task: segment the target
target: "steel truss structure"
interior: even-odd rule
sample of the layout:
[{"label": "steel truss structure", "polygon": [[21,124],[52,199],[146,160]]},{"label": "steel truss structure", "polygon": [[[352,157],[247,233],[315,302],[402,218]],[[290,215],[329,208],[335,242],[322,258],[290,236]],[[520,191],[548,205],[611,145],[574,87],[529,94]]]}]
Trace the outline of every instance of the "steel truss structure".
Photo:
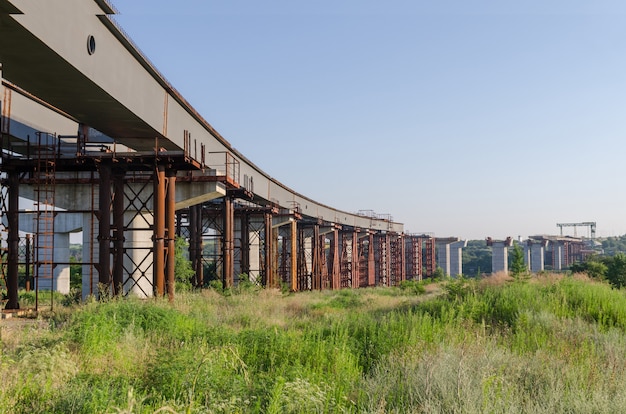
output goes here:
[{"label": "steel truss structure", "polygon": [[[14,148],[7,136],[3,134],[0,203],[0,272],[7,288],[7,309],[18,309],[17,290],[19,285],[39,291],[54,291],[55,269],[69,266],[69,260],[61,260],[54,256],[55,220],[66,214],[83,214],[83,295],[109,296],[135,294],[143,297],[164,296],[174,299],[175,237],[184,237],[189,243],[188,256],[194,270],[193,285],[200,288],[217,279],[225,289],[237,285],[244,276],[247,281],[268,287],[286,286],[293,291],[350,288],[373,286],[396,286],[406,279],[420,279],[434,272],[434,237],[416,236],[387,231],[367,230],[303,217],[298,206],[282,208],[257,198],[240,185],[232,157],[221,153],[227,164],[224,175],[196,176],[187,172],[209,168],[194,161],[187,153],[162,150],[155,141],[155,151],[117,153],[112,146],[90,142],[80,131],[76,137],[62,137],[41,133],[24,148]],[[175,210],[175,190],[177,181],[214,180],[223,183],[228,190],[224,197]],[[57,206],[54,198],[59,186],[79,186],[85,198],[85,210],[63,210]],[[36,200],[34,212],[19,211],[20,187]],[[33,215],[36,227],[32,234],[18,233],[20,216]],[[18,266],[27,269],[19,274]]]}]

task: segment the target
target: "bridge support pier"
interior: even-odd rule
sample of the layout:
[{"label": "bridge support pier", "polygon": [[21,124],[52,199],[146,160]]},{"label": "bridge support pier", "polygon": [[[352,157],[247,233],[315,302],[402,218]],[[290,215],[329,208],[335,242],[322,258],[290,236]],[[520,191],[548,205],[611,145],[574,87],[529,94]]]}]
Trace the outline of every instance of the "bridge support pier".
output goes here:
[{"label": "bridge support pier", "polygon": [[530,246],[531,258],[531,272],[537,273],[543,271],[545,267],[545,248],[548,244],[548,240],[537,240],[529,239],[528,242]]},{"label": "bridge support pier", "polygon": [[508,247],[512,246],[512,240],[509,236],[507,239],[498,241],[490,238],[487,239],[487,245],[492,247],[492,274],[499,272],[503,272],[508,274]]},{"label": "bridge support pier", "polygon": [[423,274],[422,247],[422,238],[418,236],[410,235],[405,237],[405,244],[408,245],[406,253],[407,255],[407,278],[410,280],[414,280],[421,281]]}]

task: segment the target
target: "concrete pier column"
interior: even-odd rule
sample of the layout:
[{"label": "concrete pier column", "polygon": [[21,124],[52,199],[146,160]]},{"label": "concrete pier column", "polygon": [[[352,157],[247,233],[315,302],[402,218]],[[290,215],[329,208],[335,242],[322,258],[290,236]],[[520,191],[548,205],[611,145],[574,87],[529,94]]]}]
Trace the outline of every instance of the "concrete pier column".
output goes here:
[{"label": "concrete pier column", "polygon": [[312,261],[311,265],[312,273],[312,290],[322,290],[322,250],[324,246],[320,234],[320,224],[315,224],[313,229],[312,248]]},{"label": "concrete pier column", "polygon": [[561,271],[563,266],[563,245],[561,242],[557,242],[553,244],[553,270],[556,271]]},{"label": "concrete pier column", "polygon": [[462,274],[462,248],[466,246],[467,242],[466,241],[462,241],[457,237],[449,237],[445,238],[436,238],[437,260],[437,264],[444,272],[448,276],[454,276]]},{"label": "concrete pier column", "polygon": [[527,270],[530,270],[531,262],[531,252],[530,245],[527,243],[525,243],[523,247],[524,249],[524,261]]},{"label": "concrete pier column", "polygon": [[303,261],[302,268],[305,272],[305,282],[303,288],[307,290],[313,290],[313,273],[314,249],[314,232],[307,231],[301,233],[302,240],[301,240],[303,252],[302,253],[301,260]]},{"label": "concrete pier column", "polygon": [[[154,244],[153,238],[154,232],[149,226],[153,224],[154,219],[151,214],[139,214],[135,211],[127,211],[124,215],[124,220],[126,224],[124,264],[125,269],[132,269],[125,280],[123,294],[132,294],[140,298],[153,297],[155,276],[154,273],[154,266],[156,263],[155,255],[150,251]],[[164,282],[164,267],[161,265],[161,282]],[[159,296],[163,296],[164,290],[162,292]]]},{"label": "concrete pier column", "polygon": [[462,259],[462,254],[463,248],[467,246],[467,240],[462,240],[450,244],[450,275],[453,276],[462,275],[463,272],[462,267],[463,264]]},{"label": "concrete pier column", "polygon": [[531,241],[531,272],[535,273],[540,272],[544,270],[544,258],[546,243],[545,241]]},{"label": "concrete pier column", "polygon": [[498,241],[490,238],[487,239],[487,245],[492,247],[492,274],[499,272],[503,272],[508,274],[508,249],[512,244],[512,238],[508,237],[507,239]]},{"label": "concrete pier column", "polygon": [[439,267],[444,271],[445,275],[450,275],[450,244],[446,242],[442,243],[438,239],[436,245],[437,253],[437,266]]},{"label": "concrete pier column", "polygon": [[247,237],[247,245],[248,243],[247,252],[242,249],[242,264],[244,255],[247,259],[247,271],[245,271],[248,275],[250,281],[256,284],[262,284],[260,272],[261,266],[262,243],[261,238],[261,231],[258,230],[259,227],[258,216],[255,216],[256,222],[254,228],[257,230],[250,229],[250,220],[247,220],[248,228],[245,234]]},{"label": "concrete pier column", "polygon": [[[42,277],[37,281],[39,290],[44,290],[48,291],[53,289],[64,294],[68,294],[70,290],[70,269],[68,264],[70,259],[69,244],[69,233],[54,233],[54,235],[45,235],[45,237],[53,237],[52,243],[53,247],[52,260],[55,264],[51,273],[52,277]],[[46,252],[39,252],[40,255],[46,255]],[[37,261],[44,261],[41,256]]]}]

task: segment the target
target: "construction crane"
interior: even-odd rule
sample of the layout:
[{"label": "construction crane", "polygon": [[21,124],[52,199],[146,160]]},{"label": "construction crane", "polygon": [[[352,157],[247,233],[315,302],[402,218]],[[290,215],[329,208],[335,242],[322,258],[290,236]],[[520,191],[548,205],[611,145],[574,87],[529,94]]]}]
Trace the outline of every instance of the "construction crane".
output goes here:
[{"label": "construction crane", "polygon": [[557,227],[561,228],[560,229],[560,235],[563,236],[563,227],[574,227],[574,234],[576,237],[576,228],[579,227],[589,227],[590,233],[590,238],[594,240],[596,233],[596,222],[582,222],[580,223],[557,223]]}]

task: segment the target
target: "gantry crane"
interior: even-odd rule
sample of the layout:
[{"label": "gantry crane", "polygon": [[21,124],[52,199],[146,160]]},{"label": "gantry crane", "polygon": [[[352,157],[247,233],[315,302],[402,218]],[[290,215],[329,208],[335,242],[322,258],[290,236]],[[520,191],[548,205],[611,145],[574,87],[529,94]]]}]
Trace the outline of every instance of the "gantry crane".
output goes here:
[{"label": "gantry crane", "polygon": [[557,223],[557,227],[561,228],[560,229],[560,235],[563,236],[563,227],[574,227],[574,234],[576,237],[576,228],[579,227],[589,227],[590,231],[590,238],[593,239],[595,238],[596,230],[596,222],[583,222],[579,223]]}]

